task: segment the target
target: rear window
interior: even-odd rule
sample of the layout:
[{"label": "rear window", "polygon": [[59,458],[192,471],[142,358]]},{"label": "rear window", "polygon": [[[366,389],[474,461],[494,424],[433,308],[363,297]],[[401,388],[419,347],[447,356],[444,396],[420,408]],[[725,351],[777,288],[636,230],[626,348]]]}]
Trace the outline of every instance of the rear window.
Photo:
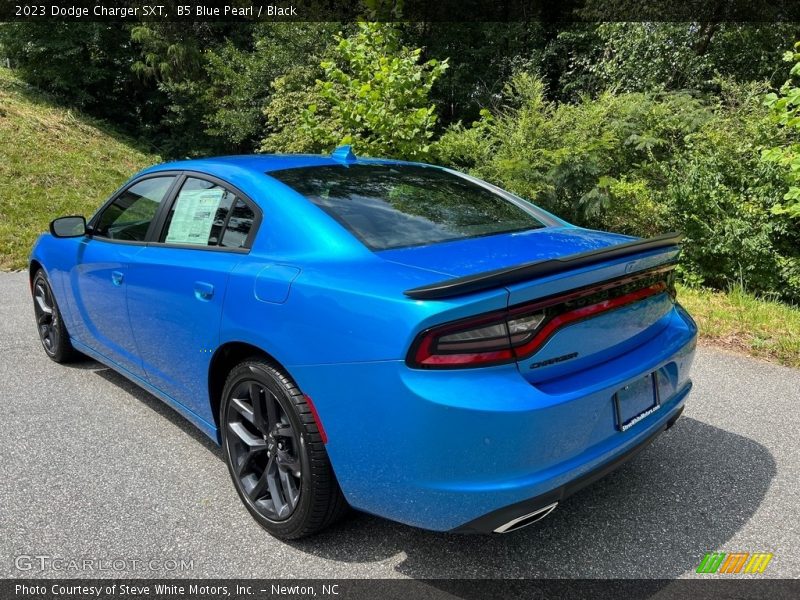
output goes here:
[{"label": "rear window", "polygon": [[357,165],[310,167],[273,171],[268,174],[299,192],[335,219],[373,250],[381,250],[434,243],[539,228],[545,225],[532,213],[502,196],[467,179],[436,168],[407,165]]}]

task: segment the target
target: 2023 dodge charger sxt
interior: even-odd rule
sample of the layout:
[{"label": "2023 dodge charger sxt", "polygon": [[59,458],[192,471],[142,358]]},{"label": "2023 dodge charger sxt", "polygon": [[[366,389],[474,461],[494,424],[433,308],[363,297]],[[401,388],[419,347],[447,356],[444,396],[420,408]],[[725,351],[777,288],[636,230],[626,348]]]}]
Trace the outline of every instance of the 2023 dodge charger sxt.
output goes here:
[{"label": "2023 dodge charger sxt", "polygon": [[647,240],[575,227],[515,196],[466,175],[430,165],[358,158],[345,146],[329,156],[240,156],[176,162],[154,166],[131,178],[87,223],[82,216],[56,219],[34,247],[29,264],[35,313],[45,352],[59,363],[80,352],[110,366],[169,404],[222,446],[236,490],[255,519],[274,535],[292,539],[315,532],[336,520],[348,506],[431,530],[507,532],[539,519],[570,493],[616,467],[676,421],[692,384],[688,377],[697,327],[676,301],[672,276],[680,239],[673,233]]}]

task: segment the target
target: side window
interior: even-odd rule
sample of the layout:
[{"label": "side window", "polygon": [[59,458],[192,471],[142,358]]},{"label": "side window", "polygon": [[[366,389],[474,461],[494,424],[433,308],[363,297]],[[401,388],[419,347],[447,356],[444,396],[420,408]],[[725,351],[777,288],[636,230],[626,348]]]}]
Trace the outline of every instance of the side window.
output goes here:
[{"label": "side window", "polygon": [[[221,186],[206,180],[188,177],[182,186],[168,214],[161,241],[174,244],[188,244],[204,246],[244,247],[253,219],[253,213],[249,206],[232,192]],[[250,225],[243,223],[249,213]],[[239,231],[246,227],[244,235]]]},{"label": "side window", "polygon": [[253,210],[245,203],[242,200],[238,199],[232,210],[231,215],[221,241],[220,245],[225,247],[240,248],[244,247],[250,232],[253,226],[255,217]]},{"label": "side window", "polygon": [[93,236],[117,240],[134,241],[144,241],[149,227],[161,203],[174,180],[174,176],[148,178],[133,185],[126,190],[109,205],[105,209],[95,224]]}]

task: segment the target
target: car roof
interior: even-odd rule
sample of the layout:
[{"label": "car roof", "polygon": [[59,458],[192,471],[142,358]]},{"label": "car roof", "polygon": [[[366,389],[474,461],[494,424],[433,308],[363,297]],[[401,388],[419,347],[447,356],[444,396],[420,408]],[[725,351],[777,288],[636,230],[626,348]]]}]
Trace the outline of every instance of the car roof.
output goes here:
[{"label": "car roof", "polygon": [[296,190],[270,175],[279,170],[309,167],[339,166],[344,167],[357,164],[387,165],[398,164],[415,165],[438,168],[433,166],[390,159],[357,158],[349,146],[342,146],[329,155],[293,154],[263,154],[228,156],[173,161],[152,166],[133,176],[126,185],[144,176],[177,171],[202,173],[220,179],[243,193],[262,210],[270,214],[272,223],[294,223],[305,231],[318,231],[319,235],[296,235],[296,229],[275,227],[266,243],[271,247],[289,248],[299,252],[308,252],[310,248],[318,250],[329,257],[338,253],[350,256],[362,253],[370,253],[368,249],[350,233]]},{"label": "car roof", "polygon": [[213,175],[222,173],[231,169],[248,171],[261,174],[268,174],[273,171],[296,168],[319,166],[336,166],[358,164],[422,164],[391,159],[361,158],[355,156],[349,146],[342,146],[329,155],[301,154],[261,154],[225,156],[173,161],[156,165],[147,169],[142,173],[167,170],[195,170],[208,173]]}]

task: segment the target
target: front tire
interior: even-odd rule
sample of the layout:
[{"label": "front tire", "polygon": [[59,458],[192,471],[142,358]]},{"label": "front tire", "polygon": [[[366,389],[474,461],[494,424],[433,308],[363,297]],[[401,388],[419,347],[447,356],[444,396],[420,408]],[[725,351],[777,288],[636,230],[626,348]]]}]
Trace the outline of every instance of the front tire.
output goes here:
[{"label": "front tire", "polygon": [[58,364],[72,361],[79,357],[79,353],[73,348],[50,284],[43,270],[39,269],[35,274],[32,283],[34,309],[40,340],[47,355]]},{"label": "front tire", "polygon": [[274,536],[285,539],[296,539],[316,533],[340,519],[346,511],[347,505],[336,480],[321,437],[305,397],[287,375],[265,360],[253,359],[241,363],[230,372],[223,390],[220,419],[223,451],[230,474],[240,498],[255,520]]}]

